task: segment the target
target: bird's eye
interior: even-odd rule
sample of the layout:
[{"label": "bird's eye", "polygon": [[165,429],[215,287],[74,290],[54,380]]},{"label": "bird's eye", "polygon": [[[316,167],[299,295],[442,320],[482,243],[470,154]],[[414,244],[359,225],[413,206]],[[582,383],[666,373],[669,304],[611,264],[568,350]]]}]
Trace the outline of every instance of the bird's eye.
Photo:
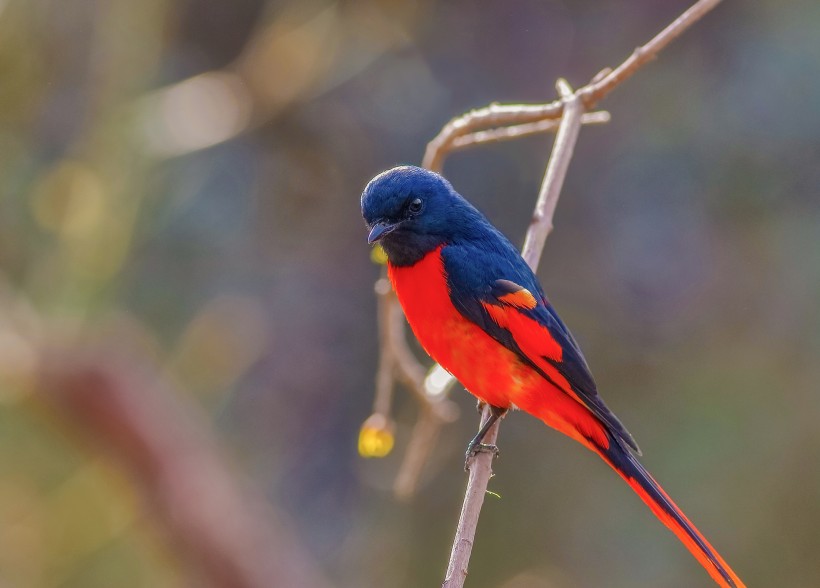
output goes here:
[{"label": "bird's eye", "polygon": [[416,198],[409,203],[408,207],[408,211],[413,214],[417,214],[421,211],[423,207],[423,203],[420,198]]}]

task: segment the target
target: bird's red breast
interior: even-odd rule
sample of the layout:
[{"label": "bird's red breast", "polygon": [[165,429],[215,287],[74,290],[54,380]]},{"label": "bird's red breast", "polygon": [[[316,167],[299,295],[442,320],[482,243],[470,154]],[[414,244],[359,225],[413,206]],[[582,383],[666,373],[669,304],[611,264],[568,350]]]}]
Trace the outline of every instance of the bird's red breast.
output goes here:
[{"label": "bird's red breast", "polygon": [[[570,395],[556,387],[514,353],[494,339],[476,324],[464,317],[451,302],[440,246],[411,266],[396,266],[388,263],[388,274],[410,325],[419,341],[429,355],[457,378],[468,391],[483,401],[502,408],[517,407],[543,420],[549,425],[588,446],[590,437],[606,447],[608,441],[604,427],[592,414]],[[533,340],[527,346],[535,346],[554,357],[560,357],[560,349],[544,329],[535,324],[527,330]],[[529,320],[521,315],[512,315],[516,321]],[[523,303],[530,302],[521,294],[517,300]],[[499,321],[504,320],[503,315],[493,319]]]},{"label": "bird's red breast", "polygon": [[533,381],[535,376],[523,366],[513,352],[500,345],[479,327],[461,315],[451,302],[439,246],[414,265],[407,267],[388,266],[388,274],[409,322],[420,343],[430,356],[458,378],[469,391],[485,402],[497,406],[507,408],[514,404],[518,391]]}]

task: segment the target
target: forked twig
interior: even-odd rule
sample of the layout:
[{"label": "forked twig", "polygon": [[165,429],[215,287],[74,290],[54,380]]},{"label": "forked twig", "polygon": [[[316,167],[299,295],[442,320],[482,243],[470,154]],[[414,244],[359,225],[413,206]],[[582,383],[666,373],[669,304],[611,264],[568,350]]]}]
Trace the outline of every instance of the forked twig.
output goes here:
[{"label": "forked twig", "polygon": [[[560,99],[544,104],[525,104],[503,105],[495,103],[483,108],[471,111],[450,121],[428,145],[423,160],[423,167],[440,172],[446,157],[453,149],[454,144],[460,136],[494,127],[503,127],[561,118],[565,104]],[[628,59],[616,68],[602,70],[586,85],[576,92],[580,97],[585,110],[593,109],[597,103],[651,60],[673,40],[679,36],[718,4],[722,0],[699,0],[647,43],[635,49]]]},{"label": "forked twig", "polygon": [[[453,141],[450,147],[450,153],[456,151],[489,143],[506,141],[557,130],[560,124],[558,120],[552,119],[547,119],[540,121],[490,129],[458,136]],[[581,124],[604,124],[610,122],[611,116],[607,111],[599,111],[582,115]]]}]

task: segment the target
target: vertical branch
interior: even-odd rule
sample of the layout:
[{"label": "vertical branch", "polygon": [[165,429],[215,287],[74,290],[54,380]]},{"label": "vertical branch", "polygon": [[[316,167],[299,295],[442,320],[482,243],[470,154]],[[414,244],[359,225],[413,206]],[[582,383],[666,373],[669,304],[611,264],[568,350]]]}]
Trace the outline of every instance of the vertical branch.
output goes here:
[{"label": "vertical branch", "polygon": [[[471,460],[468,482],[444,581],[441,588],[460,588],[464,585],[468,572],[468,566],[473,545],[478,521],[486,493],[489,480],[492,475],[492,462],[494,454],[486,452],[479,452]],[[492,445],[496,445],[500,421],[497,421],[488,431],[484,438],[484,442]],[[484,424],[490,417],[490,406],[484,406],[479,427]]]},{"label": "vertical branch", "polygon": [[522,251],[522,256],[534,272],[537,268],[546,239],[553,229],[553,218],[562,187],[580,130],[583,107],[580,99],[572,90],[566,80],[558,79],[556,86],[564,106],[564,114],[554,142],[553,152],[545,172],[530,227],[527,233]]},{"label": "vertical branch", "polygon": [[[564,106],[564,112],[547,166],[532,222],[525,237],[524,258],[535,271],[545,241],[553,225],[552,219],[581,126],[581,118],[584,108],[580,100],[573,92],[565,80],[558,80],[557,88]],[[480,452],[470,459],[469,478],[445,579],[441,588],[462,588],[466,579],[468,566],[477,525],[484,498],[492,471],[492,453]],[[490,444],[495,444],[499,428],[500,420],[488,432],[484,440]],[[490,417],[489,407],[485,406],[482,416],[482,424]]]},{"label": "vertical branch", "polygon": [[424,467],[437,443],[442,426],[445,422],[430,409],[424,408],[421,413],[414,427],[408,447],[393,486],[394,495],[401,500],[407,500],[414,495]]},{"label": "vertical branch", "polygon": [[375,288],[377,296],[380,346],[382,350],[380,357],[376,380],[376,393],[373,406],[373,412],[388,418],[391,409],[394,381],[393,373],[396,361],[391,347],[388,343],[391,336],[391,322],[392,306],[396,303],[392,300],[390,282],[384,277],[376,281]]}]

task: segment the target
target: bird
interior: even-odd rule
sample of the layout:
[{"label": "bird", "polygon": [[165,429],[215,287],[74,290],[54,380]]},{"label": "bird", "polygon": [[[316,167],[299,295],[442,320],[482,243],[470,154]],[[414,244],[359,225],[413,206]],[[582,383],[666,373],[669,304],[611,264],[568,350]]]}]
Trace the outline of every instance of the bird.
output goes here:
[{"label": "bird", "polygon": [[379,243],[387,256],[387,274],[411,328],[423,349],[482,403],[489,405],[492,414],[468,447],[468,454],[496,449],[481,442],[490,425],[511,409],[518,409],[537,418],[596,453],[627,482],[663,524],[673,532],[719,585],[725,588],[746,588],[742,581],[638,460],[641,451],[632,436],[600,397],[593,376],[578,343],[552,306],[534,273],[511,242],[439,174],[407,164],[384,171],[368,182],[361,196],[362,215],[369,231],[368,244]]}]

